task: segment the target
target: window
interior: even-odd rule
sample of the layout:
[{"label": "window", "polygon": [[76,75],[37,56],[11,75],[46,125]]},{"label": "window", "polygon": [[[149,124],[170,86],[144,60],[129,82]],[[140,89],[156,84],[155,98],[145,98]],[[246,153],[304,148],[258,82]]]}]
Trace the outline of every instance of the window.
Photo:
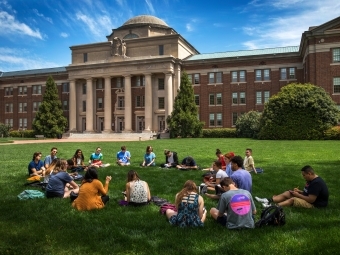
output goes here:
[{"label": "window", "polygon": [[210,113],[209,116],[209,126],[215,126],[215,114],[214,113]]},{"label": "window", "polygon": [[19,112],[27,112],[27,103],[19,103]]},{"label": "window", "polygon": [[62,84],[62,92],[64,93],[68,93],[69,91],[69,83],[67,82],[63,83]]},{"label": "window", "polygon": [[41,102],[33,102],[33,112],[37,112],[38,111],[41,104]]},{"label": "window", "polygon": [[196,94],[194,96],[195,103],[198,107],[200,104],[200,96]]},{"label": "window", "polygon": [[141,86],[145,86],[145,77],[143,76],[136,76],[135,79],[135,86],[139,86],[137,87]]},{"label": "window", "polygon": [[68,101],[64,100],[63,103],[63,109],[64,111],[68,111],[69,109]]},{"label": "window", "polygon": [[340,48],[335,48],[337,49],[333,49],[333,62],[340,62]]},{"label": "window", "polygon": [[222,126],[222,113],[217,113],[216,116],[216,126]]},{"label": "window", "polygon": [[189,81],[190,81],[192,85],[196,84],[200,84],[200,75],[198,74],[188,74]]},{"label": "window", "polygon": [[255,70],[255,81],[265,81],[270,80],[270,70],[268,69],[260,69],[262,70],[258,69],[260,70]]},{"label": "window", "polygon": [[124,110],[125,106],[125,102],[124,97],[118,97],[118,110]]},{"label": "window", "polygon": [[145,107],[145,96],[136,96],[136,107]]},{"label": "window", "polygon": [[222,94],[221,93],[217,93],[216,96],[216,105],[222,105]]},{"label": "window", "polygon": [[238,113],[234,112],[232,114],[232,126],[235,126],[238,118]]},{"label": "window", "polygon": [[269,101],[270,95],[270,91],[264,91],[264,103],[267,103]]},{"label": "window", "polygon": [[102,109],[103,107],[103,98],[98,98],[97,101],[97,107],[98,109]]},{"label": "window", "polygon": [[262,104],[262,92],[261,91],[257,91],[256,94],[256,104]]},{"label": "window", "polygon": [[83,53],[83,57],[84,63],[88,61],[88,57],[87,53]]},{"label": "window", "polygon": [[13,119],[5,119],[5,124],[12,128],[13,126]]},{"label": "window", "polygon": [[233,92],[232,95],[232,104],[246,104],[246,93],[244,92]]},{"label": "window", "polygon": [[18,94],[21,95],[27,95],[27,86],[19,86],[18,89]]},{"label": "window", "polygon": [[215,94],[209,94],[209,105],[222,105],[222,93],[217,93]]},{"label": "window", "polygon": [[158,90],[164,90],[164,78],[159,78],[158,81]]},{"label": "window", "polygon": [[245,82],[246,80],[246,71],[233,71],[232,70],[231,75],[232,82]]},{"label": "window", "polygon": [[159,55],[164,55],[164,45],[159,45]]},{"label": "window", "polygon": [[103,89],[103,80],[104,79],[100,78],[96,80],[96,89]]},{"label": "window", "polygon": [[163,97],[159,97],[158,100],[158,109],[165,109],[165,98]]},{"label": "window", "polygon": [[[294,79],[296,78],[295,72],[295,68],[294,67],[292,68],[281,68],[280,71],[280,78],[281,80]],[[288,77],[287,75],[288,72]]]},{"label": "window", "polygon": [[27,118],[20,118],[19,121],[19,128],[23,128],[26,129],[27,127]]},{"label": "window", "polygon": [[86,93],[87,87],[85,82],[82,86],[82,94],[85,95]]},{"label": "window", "polygon": [[86,112],[86,101],[82,101],[82,111],[85,112]]},{"label": "window", "polygon": [[32,94],[41,94],[42,88],[42,86],[40,85],[33,85],[32,88]]},{"label": "window", "polygon": [[215,94],[209,94],[209,105],[215,105]]},{"label": "window", "polygon": [[5,90],[5,96],[12,96],[13,94],[13,87],[6,87]]},{"label": "window", "polygon": [[124,87],[124,78],[122,77],[117,77],[116,80],[116,88],[120,88]]},{"label": "window", "polygon": [[218,72],[214,73],[209,73],[209,81],[210,85],[212,83],[222,83],[222,74],[221,72]]},{"label": "window", "polygon": [[337,77],[333,78],[333,92],[336,93],[340,93],[340,77]]},{"label": "window", "polygon": [[13,111],[13,103],[7,103],[5,106],[5,112],[8,113],[12,113]]}]

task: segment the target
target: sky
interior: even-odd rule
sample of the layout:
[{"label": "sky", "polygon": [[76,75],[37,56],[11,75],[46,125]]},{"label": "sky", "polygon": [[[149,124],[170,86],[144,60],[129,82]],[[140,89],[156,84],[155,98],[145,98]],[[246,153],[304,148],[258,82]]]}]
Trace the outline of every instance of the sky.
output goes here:
[{"label": "sky", "polygon": [[340,16],[340,0],[213,0],[209,1],[201,0],[0,0],[0,71],[4,72],[66,66],[71,63],[71,55],[70,46],[108,41],[106,36],[112,33],[112,29],[122,26],[124,22],[135,16],[142,15],[150,15],[155,16],[163,20],[201,53],[208,53],[269,48],[287,46],[299,46],[302,33],[312,26],[317,26]]}]

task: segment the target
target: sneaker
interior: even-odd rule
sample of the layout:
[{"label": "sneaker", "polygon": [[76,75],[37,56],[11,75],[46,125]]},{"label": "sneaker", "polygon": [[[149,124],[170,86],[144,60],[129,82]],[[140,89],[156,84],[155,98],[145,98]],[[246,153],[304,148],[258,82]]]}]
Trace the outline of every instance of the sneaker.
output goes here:
[{"label": "sneaker", "polygon": [[271,204],[263,203],[262,204],[263,208],[267,208],[271,206]]},{"label": "sneaker", "polygon": [[269,204],[269,203],[268,199],[264,198],[255,197],[256,200],[261,203],[268,204]]}]

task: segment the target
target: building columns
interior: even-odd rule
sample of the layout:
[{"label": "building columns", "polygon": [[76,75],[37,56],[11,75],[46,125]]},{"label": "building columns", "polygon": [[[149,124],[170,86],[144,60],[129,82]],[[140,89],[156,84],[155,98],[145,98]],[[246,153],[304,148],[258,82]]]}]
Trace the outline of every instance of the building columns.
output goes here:
[{"label": "building columns", "polygon": [[152,129],[152,86],[151,75],[152,74],[148,73],[146,74],[145,75],[145,117],[145,127],[144,131],[146,132],[150,132]]},{"label": "building columns", "polygon": [[112,116],[111,97],[111,77],[105,77],[105,85],[104,104],[104,133],[111,133],[112,131],[111,124],[112,126]]},{"label": "building columns", "polygon": [[76,132],[77,128],[76,127],[76,118],[77,120],[76,111],[77,107],[76,104],[76,82],[75,80],[71,80],[70,82],[69,93],[69,132]]},{"label": "building columns", "polygon": [[174,96],[172,97],[176,98],[179,88],[180,90],[181,76],[181,68],[180,64],[176,64],[175,66],[175,70],[174,87]]},{"label": "building columns", "polygon": [[171,113],[173,109],[173,90],[172,77],[172,73],[166,73],[165,76],[165,91],[166,95],[165,100],[165,121],[167,118]]},{"label": "building columns", "polygon": [[132,130],[132,110],[131,91],[131,76],[129,75],[125,76],[123,77],[125,77],[124,98],[125,107],[124,110],[124,120],[125,124],[123,133],[124,132],[131,132]]},{"label": "building columns", "polygon": [[93,114],[94,116],[93,101],[94,96],[93,89],[93,85],[92,78],[86,80],[86,128],[85,132],[88,133],[93,133],[94,131],[94,123]]}]

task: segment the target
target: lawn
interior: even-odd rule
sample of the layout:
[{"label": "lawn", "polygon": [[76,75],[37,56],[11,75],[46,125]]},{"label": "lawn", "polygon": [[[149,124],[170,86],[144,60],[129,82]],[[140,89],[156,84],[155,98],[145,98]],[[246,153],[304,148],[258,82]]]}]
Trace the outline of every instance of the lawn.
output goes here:
[{"label": "lawn", "polygon": [[[339,141],[262,141],[246,139],[172,139],[135,142],[63,143],[10,144],[0,145],[2,168],[0,172],[0,254],[337,254],[340,243],[340,216],[339,185],[340,145]],[[202,171],[163,170],[158,168],[139,168],[147,145],[152,145],[157,158],[156,163],[164,163],[163,149],[177,150],[180,159],[192,155],[201,167],[208,167],[215,158],[215,151],[217,147],[224,152],[232,151],[243,157],[246,147],[252,148],[256,166],[265,169],[263,174],[253,175],[253,196],[267,197],[298,186],[302,189],[304,182],[300,170],[304,165],[310,164],[327,183],[330,193],[329,207],[323,209],[285,208],[286,218],[286,225],[282,227],[267,227],[259,229],[231,231],[215,223],[211,217],[207,217],[204,228],[184,229],[170,226],[165,217],[159,213],[159,207],[151,205],[142,208],[122,207],[118,205],[125,185],[127,171],[135,168],[143,180],[149,183],[152,195],[156,195],[174,202],[174,197],[186,180],[191,179],[198,184],[202,182]],[[107,174],[112,176],[109,191],[110,201],[104,209],[95,211],[79,212],[72,208],[68,199],[41,199],[26,201],[19,201],[16,196],[28,187],[23,186],[27,177],[27,166],[35,151],[41,151],[45,157],[53,146],[58,146],[58,158],[71,158],[77,148],[81,148],[87,160],[98,145],[102,148],[105,163],[111,163],[110,167],[100,170],[100,178],[103,182]],[[119,167],[115,165],[115,155],[122,145],[126,145],[132,156],[132,165],[128,167]],[[205,197],[205,204],[208,210],[218,203]],[[258,210],[257,219],[261,211],[261,205],[255,201]]]}]

